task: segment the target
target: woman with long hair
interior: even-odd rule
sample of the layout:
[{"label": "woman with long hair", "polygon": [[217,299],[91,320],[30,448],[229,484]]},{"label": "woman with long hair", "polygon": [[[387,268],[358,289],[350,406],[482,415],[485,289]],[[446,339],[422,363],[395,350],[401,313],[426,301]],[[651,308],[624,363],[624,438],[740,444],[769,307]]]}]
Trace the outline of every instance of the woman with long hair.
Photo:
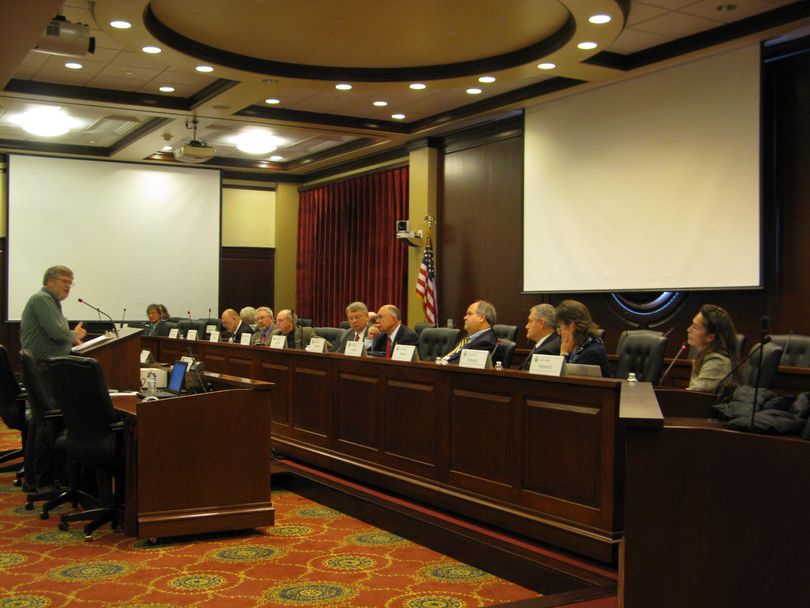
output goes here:
[{"label": "woman with long hair", "polygon": [[565,357],[567,362],[581,364],[597,365],[601,368],[603,377],[611,377],[612,373],[603,340],[600,336],[599,327],[593,321],[587,307],[579,301],[573,300],[565,300],[558,305],[555,311],[557,325],[561,340],[560,354]]},{"label": "woman with long hair", "polygon": [[721,307],[710,304],[704,304],[694,318],[688,330],[688,343],[696,349],[698,355],[694,357],[688,390],[708,392],[716,392],[720,383],[731,389],[743,379],[738,366],[738,356],[736,342],[736,331],[730,315]]}]

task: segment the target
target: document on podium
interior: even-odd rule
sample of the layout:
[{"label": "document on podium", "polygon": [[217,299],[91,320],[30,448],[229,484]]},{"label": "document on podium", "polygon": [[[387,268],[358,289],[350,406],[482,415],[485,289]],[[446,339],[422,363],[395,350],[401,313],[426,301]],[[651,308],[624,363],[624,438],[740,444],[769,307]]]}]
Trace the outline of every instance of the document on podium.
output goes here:
[{"label": "document on podium", "polygon": [[103,343],[112,339],[112,336],[102,335],[72,347],[71,352],[76,353],[80,353],[93,347],[99,344]]}]

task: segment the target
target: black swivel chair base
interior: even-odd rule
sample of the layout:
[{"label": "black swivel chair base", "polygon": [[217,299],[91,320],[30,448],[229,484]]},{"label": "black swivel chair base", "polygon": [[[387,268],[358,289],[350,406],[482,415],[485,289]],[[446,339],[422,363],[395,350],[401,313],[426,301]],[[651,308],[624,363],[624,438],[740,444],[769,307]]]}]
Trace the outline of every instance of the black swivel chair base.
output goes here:
[{"label": "black swivel chair base", "polygon": [[113,529],[117,529],[119,519],[117,509],[110,507],[103,507],[99,507],[62,514],[58,526],[59,530],[64,531],[69,531],[69,522],[91,520],[83,528],[85,542],[93,540],[93,532],[104,524],[109,523]]}]

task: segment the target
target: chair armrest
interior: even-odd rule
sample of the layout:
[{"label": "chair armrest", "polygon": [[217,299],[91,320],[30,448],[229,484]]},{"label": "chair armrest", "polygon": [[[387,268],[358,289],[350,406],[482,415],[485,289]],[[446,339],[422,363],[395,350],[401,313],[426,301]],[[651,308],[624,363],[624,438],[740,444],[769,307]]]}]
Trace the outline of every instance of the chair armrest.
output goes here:
[{"label": "chair armrest", "polygon": [[110,424],[110,429],[115,432],[120,431],[124,431],[122,430],[126,427],[123,421],[118,421]]},{"label": "chair armrest", "polygon": [[45,412],[44,417],[46,419],[62,419],[62,414],[61,410],[57,409],[56,409],[51,410],[47,411],[49,412]]}]

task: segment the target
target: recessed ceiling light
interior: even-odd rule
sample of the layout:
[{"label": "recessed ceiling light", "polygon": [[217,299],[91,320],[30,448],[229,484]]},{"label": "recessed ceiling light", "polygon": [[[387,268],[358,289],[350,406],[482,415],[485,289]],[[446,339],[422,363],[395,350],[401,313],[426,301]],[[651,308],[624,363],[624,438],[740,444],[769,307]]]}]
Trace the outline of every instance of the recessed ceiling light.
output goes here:
[{"label": "recessed ceiling light", "polygon": [[585,41],[587,42],[582,42],[577,45],[578,48],[582,50],[590,50],[595,48],[598,46],[597,43],[590,41]]},{"label": "recessed ceiling light", "polygon": [[481,76],[483,77],[479,77],[478,81],[482,83],[491,83],[496,81],[496,78],[492,76]]},{"label": "recessed ceiling light", "polygon": [[170,93],[175,91],[175,88],[170,86],[162,86],[158,89],[162,92]]},{"label": "recessed ceiling light", "polygon": [[159,47],[151,46],[146,46],[142,48],[142,51],[149,54],[156,54],[162,52],[162,51]]},{"label": "recessed ceiling light", "polygon": [[468,88],[467,90],[466,88],[466,93],[473,95],[477,95],[482,93],[482,90],[479,88]]},{"label": "recessed ceiling light", "polygon": [[209,73],[215,70],[212,66],[204,65],[200,65],[195,67],[196,71],[205,73]]},{"label": "recessed ceiling light", "polygon": [[280,102],[280,100],[276,98],[267,98],[269,99],[265,99],[265,103],[272,105],[279,104]]},{"label": "recessed ceiling light", "polygon": [[114,20],[110,22],[110,26],[117,29],[128,29],[132,27],[130,22],[123,20]]},{"label": "recessed ceiling light", "polygon": [[414,90],[421,90],[425,89],[427,85],[422,83],[413,83],[409,85],[409,89],[410,88]]},{"label": "recessed ceiling light", "polygon": [[340,83],[335,86],[336,89],[343,91],[347,91],[352,89],[352,85],[347,83]]},{"label": "recessed ceiling light", "polygon": [[279,155],[274,155],[270,157],[270,160],[273,161],[277,162],[284,161],[284,157]]},{"label": "recessed ceiling light", "polygon": [[388,102],[382,100],[378,100],[373,102],[373,105],[379,107],[384,107],[388,105]]},{"label": "recessed ceiling light", "polygon": [[170,145],[165,145],[160,149],[165,152],[169,152],[173,150],[173,147]]},{"label": "recessed ceiling light", "polygon": [[64,67],[75,70],[82,69],[83,67],[84,66],[80,63],[76,62],[67,62]]},{"label": "recessed ceiling light", "polygon": [[397,120],[401,120],[406,118],[406,115],[399,113],[398,114],[394,114],[391,116],[392,118]]},{"label": "recessed ceiling light", "polygon": [[539,69],[546,70],[550,70],[556,68],[556,64],[548,62],[544,63],[542,63],[537,66]]},{"label": "recessed ceiling light", "polygon": [[611,16],[604,14],[597,14],[589,17],[589,22],[596,24],[604,24],[609,22],[612,20]]},{"label": "recessed ceiling light", "polygon": [[736,10],[737,9],[737,5],[733,4],[721,4],[716,7],[716,10],[720,12],[732,12]]}]

